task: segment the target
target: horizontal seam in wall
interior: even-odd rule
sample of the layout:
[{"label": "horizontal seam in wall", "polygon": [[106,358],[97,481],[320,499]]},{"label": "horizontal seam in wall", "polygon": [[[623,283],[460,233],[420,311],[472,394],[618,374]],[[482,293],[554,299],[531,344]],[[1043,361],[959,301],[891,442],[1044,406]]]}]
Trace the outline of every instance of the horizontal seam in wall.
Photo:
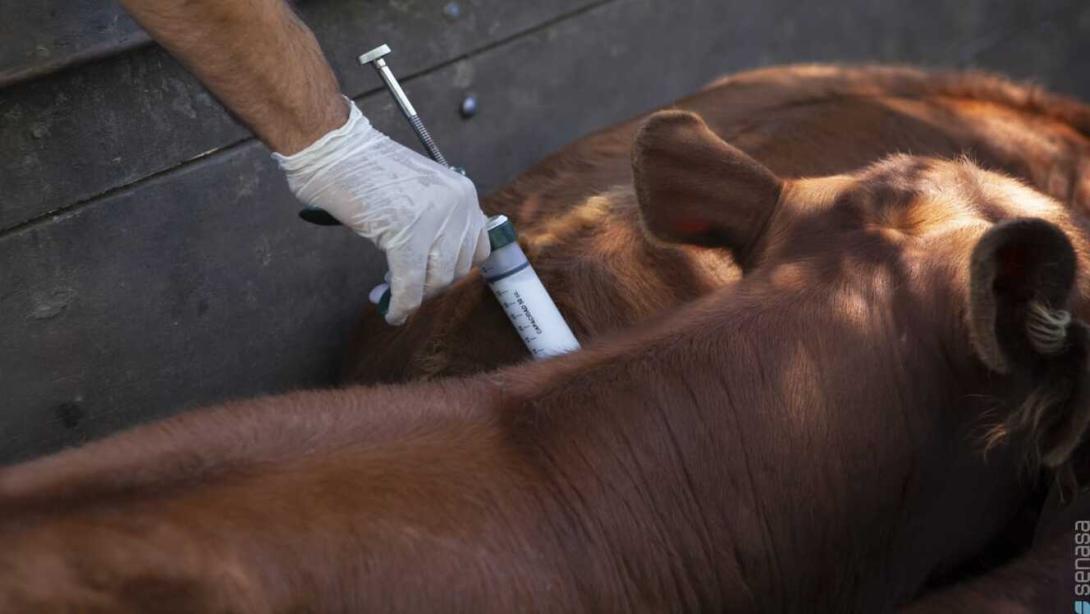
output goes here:
[{"label": "horizontal seam in wall", "polygon": [[[152,45],[153,41],[144,30],[138,29],[114,41],[104,43],[100,42],[61,58],[47,61],[27,67],[17,68],[0,73],[0,90],[9,87],[83,66],[83,65],[105,60]],[[297,4],[296,0],[286,0],[291,4]]]},{"label": "horizontal seam in wall", "polygon": [[[5,228],[0,228],[0,239],[51,221],[58,216],[71,214],[128,190],[136,189],[156,179],[184,169],[201,162],[210,157],[225,153],[256,140],[251,136],[215,148],[167,168],[149,174],[124,184],[112,187],[88,197],[43,213]],[[467,60],[522,38],[536,33],[595,10],[605,5],[624,0],[599,0],[559,15],[528,28],[435,64],[427,68],[402,76],[399,80],[406,83],[428,76],[459,62]],[[384,87],[374,87],[352,96],[353,100],[359,100],[383,91]]]},{"label": "horizontal seam in wall", "polygon": [[110,58],[148,46],[152,41],[144,34],[140,33],[125,41],[109,47],[94,45],[58,60],[37,64],[27,67],[11,70],[0,74],[0,90],[44,77],[59,73],[85,65]]}]

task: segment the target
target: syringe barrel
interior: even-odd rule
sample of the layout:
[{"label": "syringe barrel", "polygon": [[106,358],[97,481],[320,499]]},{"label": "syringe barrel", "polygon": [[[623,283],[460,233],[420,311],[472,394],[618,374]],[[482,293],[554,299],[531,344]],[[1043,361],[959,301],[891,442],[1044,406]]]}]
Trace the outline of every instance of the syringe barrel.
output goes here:
[{"label": "syringe barrel", "polygon": [[535,359],[540,359],[567,353],[579,349],[580,345],[536,274],[518,243],[514,239],[514,229],[504,215],[490,219],[489,232],[493,248],[491,255],[481,266],[482,274],[512,324]]}]

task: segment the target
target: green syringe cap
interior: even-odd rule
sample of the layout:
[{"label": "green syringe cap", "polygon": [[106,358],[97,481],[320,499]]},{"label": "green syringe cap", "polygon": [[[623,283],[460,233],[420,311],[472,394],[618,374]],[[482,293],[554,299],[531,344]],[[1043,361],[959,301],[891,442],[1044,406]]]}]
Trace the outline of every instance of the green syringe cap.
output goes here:
[{"label": "green syringe cap", "polygon": [[517,233],[513,225],[505,215],[497,215],[489,218],[486,228],[488,234],[490,245],[492,250],[496,250],[517,241]]}]

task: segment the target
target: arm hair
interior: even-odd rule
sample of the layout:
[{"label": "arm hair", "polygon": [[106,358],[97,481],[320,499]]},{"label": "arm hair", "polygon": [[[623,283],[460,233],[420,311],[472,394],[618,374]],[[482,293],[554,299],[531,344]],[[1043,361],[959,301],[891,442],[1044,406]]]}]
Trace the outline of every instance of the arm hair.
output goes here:
[{"label": "arm hair", "polygon": [[152,36],[191,71],[231,112],[249,127],[269,148],[284,154],[295,153],[346,121],[347,111],[338,83],[313,34],[283,0],[121,0],[122,5]]}]

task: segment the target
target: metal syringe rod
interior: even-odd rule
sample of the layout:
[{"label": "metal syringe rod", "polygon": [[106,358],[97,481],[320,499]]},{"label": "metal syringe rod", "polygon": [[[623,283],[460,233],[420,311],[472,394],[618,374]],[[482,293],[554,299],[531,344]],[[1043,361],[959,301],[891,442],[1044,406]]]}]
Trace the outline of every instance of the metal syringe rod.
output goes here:
[{"label": "metal syringe rod", "polygon": [[364,65],[371,64],[375,69],[394,98],[402,112],[410,124],[421,143],[435,162],[450,167],[445,158],[438,148],[398,81],[383,58],[391,51],[388,45],[384,44],[361,55],[358,59],[360,63]]}]

